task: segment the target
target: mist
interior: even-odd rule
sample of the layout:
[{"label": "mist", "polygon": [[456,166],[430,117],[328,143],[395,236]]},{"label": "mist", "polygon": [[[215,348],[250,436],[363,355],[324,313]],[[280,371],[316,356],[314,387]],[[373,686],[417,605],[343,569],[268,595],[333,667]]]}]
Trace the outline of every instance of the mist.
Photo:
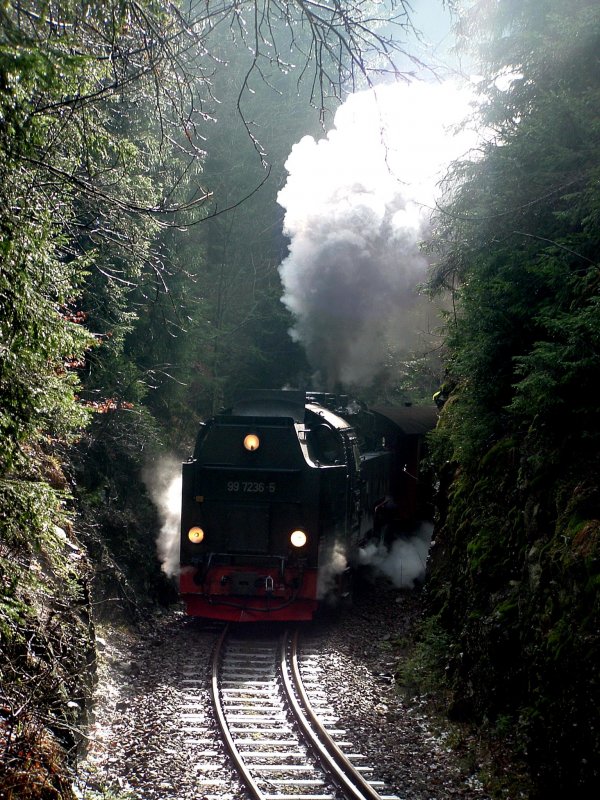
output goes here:
[{"label": "mist", "polygon": [[179,551],[182,483],[181,472],[181,460],[173,456],[164,456],[144,468],[142,477],[149,493],[158,511],[161,523],[156,542],[157,552],[161,565],[162,570],[168,577],[176,577],[179,573],[180,566]]},{"label": "mist", "polygon": [[431,541],[433,526],[429,523],[422,523],[417,531],[410,535],[397,538],[389,548],[383,544],[379,545],[371,544],[359,551],[359,563],[364,566],[371,566],[375,572],[384,575],[389,578],[395,587],[412,589],[418,581],[424,580],[425,575],[427,558]]},{"label": "mist", "polygon": [[428,263],[420,245],[426,235],[438,183],[448,163],[469,149],[471,135],[450,130],[469,112],[470,92],[447,82],[440,84],[387,85],[354,94],[337,111],[332,130],[319,142],[307,135],[293,147],[285,166],[289,175],[277,201],[285,209],[284,232],[290,239],[289,254],[279,267],[284,291],[282,300],[295,318],[290,336],[303,344],[320,388],[368,385],[383,367],[389,344],[411,352],[418,344],[420,329],[428,326],[415,317],[415,309],[424,304],[417,287],[425,279]]}]

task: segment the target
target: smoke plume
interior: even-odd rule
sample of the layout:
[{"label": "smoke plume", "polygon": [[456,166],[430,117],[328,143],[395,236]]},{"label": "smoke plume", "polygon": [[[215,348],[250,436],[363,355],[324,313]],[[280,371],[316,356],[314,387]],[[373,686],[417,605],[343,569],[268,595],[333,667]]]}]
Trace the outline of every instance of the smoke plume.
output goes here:
[{"label": "smoke plume", "polygon": [[161,522],[161,526],[157,539],[157,550],[163,572],[170,577],[176,577],[179,573],[179,551],[181,496],[181,461],[172,456],[159,459],[145,467],[143,473],[143,479],[150,495],[158,510]]},{"label": "smoke plume", "polygon": [[370,566],[376,571],[388,577],[397,588],[413,588],[416,581],[422,580],[425,576],[426,563],[432,534],[433,526],[428,523],[422,523],[417,532],[407,537],[400,537],[394,541],[389,549],[384,545],[370,544],[359,552],[359,564],[366,566]]},{"label": "smoke plume", "polygon": [[419,246],[425,235],[441,169],[465,150],[466,139],[451,134],[448,126],[465,117],[469,96],[451,84],[420,84],[388,85],[352,95],[336,113],[333,129],[320,142],[307,135],[294,146],[286,163],[288,179],[277,200],[285,210],[284,231],[290,239],[289,255],[279,267],[284,289],[283,301],[296,318],[291,337],[302,342],[322,388],[331,389],[339,382],[347,386],[368,384],[382,367],[389,341],[402,341],[408,351],[416,344],[414,310],[418,300],[417,286],[425,277],[427,262]]}]

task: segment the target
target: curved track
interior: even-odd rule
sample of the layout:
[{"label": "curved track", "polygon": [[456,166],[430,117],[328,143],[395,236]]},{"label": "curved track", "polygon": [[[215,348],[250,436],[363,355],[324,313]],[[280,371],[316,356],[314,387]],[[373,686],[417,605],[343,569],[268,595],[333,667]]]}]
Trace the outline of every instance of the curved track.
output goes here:
[{"label": "curved track", "polygon": [[255,800],[365,800],[398,800],[397,795],[381,795],[375,788],[375,782],[366,780],[363,774],[372,771],[367,767],[354,765],[353,761],[361,757],[345,755],[343,742],[336,742],[333,737],[345,733],[328,728],[328,717],[314,712],[300,675],[298,649],[298,633],[287,631],[280,635],[268,633],[261,636],[256,631],[235,633],[226,628],[215,647],[212,669],[212,699],[218,724],[238,772]]}]

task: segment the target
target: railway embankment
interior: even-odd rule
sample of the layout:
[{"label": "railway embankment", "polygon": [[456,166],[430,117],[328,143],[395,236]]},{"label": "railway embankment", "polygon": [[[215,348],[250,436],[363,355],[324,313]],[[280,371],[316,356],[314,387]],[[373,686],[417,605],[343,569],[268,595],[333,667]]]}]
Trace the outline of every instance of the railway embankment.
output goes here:
[{"label": "railway embankment", "polygon": [[[449,724],[444,719],[436,691],[417,686],[415,669],[398,669],[413,652],[412,642],[421,617],[422,592],[399,590],[380,582],[359,593],[351,609],[325,611],[315,622],[300,627],[300,651],[310,652],[312,681],[317,677],[329,709],[335,709],[336,727],[342,729],[350,747],[385,782],[386,790],[408,800],[486,800],[494,796],[487,788],[496,765],[514,775],[514,768],[503,756],[485,749],[464,724]],[[102,646],[100,677],[96,691],[93,723],[89,730],[89,746],[79,766],[78,791],[83,798],[96,798],[102,791],[111,791],[118,797],[184,800],[198,797],[242,800],[248,794],[233,768],[215,722],[210,696],[211,654],[220,635],[221,624],[192,620],[177,613],[167,615],[143,633],[112,629]],[[506,782],[501,774],[495,777],[496,786]],[[524,792],[510,797],[527,797]]]}]

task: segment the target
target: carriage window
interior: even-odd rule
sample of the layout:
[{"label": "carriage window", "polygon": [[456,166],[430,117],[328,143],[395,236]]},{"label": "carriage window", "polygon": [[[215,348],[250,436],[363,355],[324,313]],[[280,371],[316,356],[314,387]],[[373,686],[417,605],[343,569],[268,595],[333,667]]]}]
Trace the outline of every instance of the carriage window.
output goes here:
[{"label": "carriage window", "polygon": [[344,463],[344,450],[342,440],[338,433],[327,425],[323,424],[312,430],[308,438],[310,457],[324,464]]}]

